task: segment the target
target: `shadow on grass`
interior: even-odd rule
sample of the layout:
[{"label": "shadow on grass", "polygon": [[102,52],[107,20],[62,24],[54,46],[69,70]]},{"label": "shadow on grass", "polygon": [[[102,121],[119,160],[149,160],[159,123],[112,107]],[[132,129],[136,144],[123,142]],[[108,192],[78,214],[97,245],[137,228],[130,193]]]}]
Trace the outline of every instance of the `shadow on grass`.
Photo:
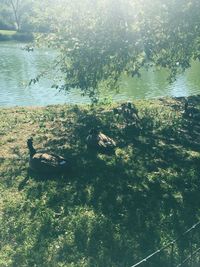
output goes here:
[{"label": "shadow on grass", "polygon": [[[38,206],[38,210],[46,208],[43,218],[34,206],[30,212],[32,217],[41,222],[37,233],[35,245],[32,249],[33,254],[28,261],[40,262],[40,266],[47,266],[46,254],[52,243],[56,244],[53,254],[55,262],[78,262],[84,256],[88,261],[86,266],[115,266],[122,267],[131,266],[133,263],[157,249],[167,240],[175,238],[188,227],[195,223],[199,216],[199,208],[200,202],[198,197],[200,185],[199,178],[199,158],[195,159],[188,157],[188,149],[194,150],[191,132],[183,125],[187,124],[187,120],[181,118],[177,127],[166,122],[155,127],[153,116],[147,116],[141,119],[141,129],[139,133],[131,128],[120,129],[112,112],[105,114],[76,110],[79,115],[72,128],[66,135],[62,132],[62,142],[58,139],[48,141],[45,147],[51,147],[55,153],[61,154],[70,160],[71,168],[70,174],[66,173],[63,177],[50,177],[38,176],[33,173],[28,174],[30,178],[35,180],[34,187],[27,186],[27,199],[33,202],[45,200],[42,207]],[[91,125],[97,128],[117,141],[118,147],[112,155],[101,154],[87,149],[86,138]],[[170,252],[166,251],[161,257],[145,265],[150,267],[167,266],[167,262]],[[181,243],[176,249],[182,257],[187,254],[188,250],[185,243]],[[70,146],[66,149],[61,143],[66,141]],[[177,131],[180,127],[185,130],[179,135]],[[40,251],[39,259],[36,259],[36,251]],[[193,121],[195,129],[198,122]],[[188,136],[191,136],[191,140],[188,144]],[[179,256],[175,260],[178,264]],[[195,146],[197,152],[199,148]],[[61,243],[59,238],[63,238]]]}]

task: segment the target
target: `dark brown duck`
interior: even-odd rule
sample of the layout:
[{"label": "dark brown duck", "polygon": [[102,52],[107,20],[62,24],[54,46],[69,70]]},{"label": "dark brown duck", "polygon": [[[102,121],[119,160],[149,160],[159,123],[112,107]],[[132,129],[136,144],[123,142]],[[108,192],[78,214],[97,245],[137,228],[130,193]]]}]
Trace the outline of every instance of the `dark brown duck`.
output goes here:
[{"label": "dark brown duck", "polygon": [[113,150],[116,146],[116,142],[111,138],[101,132],[99,132],[95,129],[91,129],[88,136],[87,137],[87,144],[88,148],[92,148],[103,152],[109,152]]},{"label": "dark brown duck", "polygon": [[50,154],[45,152],[36,152],[35,148],[33,146],[33,138],[29,138],[27,141],[27,145],[29,150],[30,157],[29,162],[29,168],[33,170],[40,173],[60,173],[64,172],[68,169],[68,165],[69,165],[66,159],[60,156],[54,154]]}]

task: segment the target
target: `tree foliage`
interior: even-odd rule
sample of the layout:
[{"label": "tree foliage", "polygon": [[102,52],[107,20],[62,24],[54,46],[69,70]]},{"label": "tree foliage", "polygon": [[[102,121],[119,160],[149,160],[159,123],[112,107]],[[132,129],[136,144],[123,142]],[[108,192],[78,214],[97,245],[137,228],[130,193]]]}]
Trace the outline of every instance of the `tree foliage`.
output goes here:
[{"label": "tree foliage", "polygon": [[54,3],[50,0],[45,15],[41,18],[44,22],[48,20],[51,33],[47,38],[48,44],[59,49],[61,53],[57,63],[64,75],[65,81],[61,88],[68,90],[72,88],[80,88],[83,93],[88,93],[92,98],[103,87],[113,88],[117,86],[117,82],[123,73],[129,76],[139,75],[142,67],[148,68],[152,66],[163,67],[170,70],[170,78],[173,79],[179,72],[184,70],[190,66],[191,60],[200,58],[200,18],[198,12],[200,9],[200,2],[197,0],[157,0],[153,1],[149,0],[119,0],[75,1],[61,0]]}]

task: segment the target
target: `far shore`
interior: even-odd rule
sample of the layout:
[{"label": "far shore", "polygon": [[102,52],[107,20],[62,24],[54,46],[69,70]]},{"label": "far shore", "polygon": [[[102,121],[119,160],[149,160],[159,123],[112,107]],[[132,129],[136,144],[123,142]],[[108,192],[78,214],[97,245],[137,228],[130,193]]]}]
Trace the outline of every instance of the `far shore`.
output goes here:
[{"label": "far shore", "polygon": [[18,32],[14,30],[0,30],[0,41],[11,41],[28,42],[32,42],[34,40],[33,33],[29,32]]}]

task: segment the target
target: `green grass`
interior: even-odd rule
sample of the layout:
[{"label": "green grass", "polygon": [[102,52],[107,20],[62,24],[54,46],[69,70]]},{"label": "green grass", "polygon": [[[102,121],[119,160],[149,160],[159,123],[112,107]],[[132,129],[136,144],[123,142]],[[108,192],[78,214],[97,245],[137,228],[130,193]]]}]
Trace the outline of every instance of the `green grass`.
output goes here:
[{"label": "green grass", "polygon": [[[142,129],[139,135],[134,129],[126,126],[122,117],[118,119],[114,116],[113,109],[116,105],[98,106],[95,110],[85,106],[69,106],[61,105],[42,108],[13,108],[0,110],[0,257],[0,266],[75,267],[127,267],[132,265],[143,257],[157,249],[171,239],[176,237],[188,227],[200,219],[200,200],[199,195],[200,181],[199,177],[200,169],[200,137],[199,133],[200,123],[195,119],[184,119],[182,112],[184,103],[177,99],[162,99],[164,100],[140,101],[135,103],[139,111]],[[28,171],[28,153],[26,145],[26,139],[33,135],[36,149],[45,149],[66,157],[71,165],[70,171],[63,177],[43,177]],[[85,141],[90,126],[97,126],[104,132],[116,140],[118,147],[113,155],[105,155],[88,151]],[[170,251],[165,251],[160,258],[156,258],[147,266],[152,267],[166,266]],[[175,247],[177,264],[180,257],[188,253],[186,240]],[[199,109],[200,97],[193,97],[192,100]],[[199,240],[198,236],[194,238]]]},{"label": "green grass", "polygon": [[4,30],[0,30],[0,41],[10,41],[14,40],[15,34],[16,36],[16,31]]},{"label": "green grass", "polygon": [[0,30],[0,34],[4,35],[11,36],[17,33],[15,32],[17,31],[9,30]]},{"label": "green grass", "polygon": [[8,30],[0,30],[0,41],[10,41],[27,42],[32,42],[34,38],[33,39],[33,35],[32,33],[24,32],[20,32]]}]

